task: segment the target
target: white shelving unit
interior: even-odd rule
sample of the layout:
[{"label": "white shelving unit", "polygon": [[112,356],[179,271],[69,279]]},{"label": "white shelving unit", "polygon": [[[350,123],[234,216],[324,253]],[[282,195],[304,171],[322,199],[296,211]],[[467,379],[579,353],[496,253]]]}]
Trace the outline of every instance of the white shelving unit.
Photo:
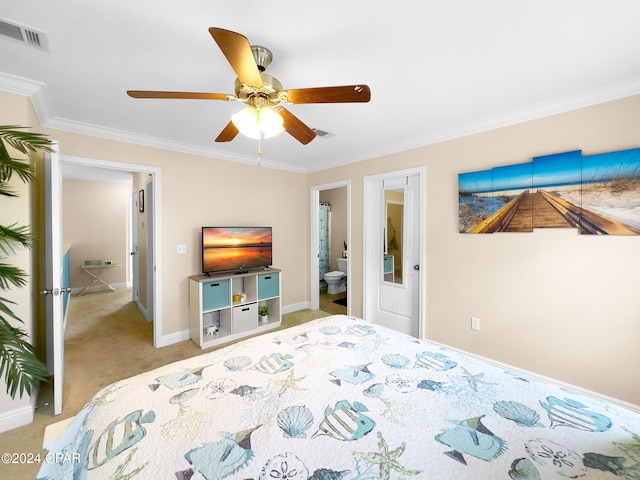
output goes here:
[{"label": "white shelving unit", "polygon": [[[189,280],[190,304],[190,337],[194,343],[204,349],[277,327],[281,325],[281,282],[279,269],[272,268],[265,270],[250,271],[246,273],[215,275],[208,276],[204,275],[192,276]],[[266,304],[269,308],[269,318],[267,323],[261,323],[258,313],[259,306]]]}]

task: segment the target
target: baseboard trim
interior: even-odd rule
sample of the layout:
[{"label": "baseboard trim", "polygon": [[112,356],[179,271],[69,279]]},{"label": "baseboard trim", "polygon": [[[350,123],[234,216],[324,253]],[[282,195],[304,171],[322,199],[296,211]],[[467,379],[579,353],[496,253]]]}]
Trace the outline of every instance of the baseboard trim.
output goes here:
[{"label": "baseboard trim", "polygon": [[[178,332],[171,334],[162,336],[160,345],[157,345],[157,347],[162,347],[167,346],[184,341],[190,339],[190,333],[188,329],[184,331]],[[282,313],[285,314],[309,308],[311,302],[299,302],[299,303],[288,305],[282,307]]]},{"label": "baseboard trim", "polygon": [[0,416],[0,433],[24,426],[32,423],[34,418],[34,409],[32,405],[26,405],[21,407],[1,413]]},{"label": "baseboard trim", "polygon": [[188,329],[184,331],[178,332],[171,334],[162,336],[160,343],[157,347],[164,347],[190,339],[190,333]]},{"label": "baseboard trim", "polygon": [[294,304],[287,305],[282,307],[282,314],[286,314],[301,310],[308,309],[310,308],[310,302],[308,301],[304,301],[306,302],[301,302]]}]

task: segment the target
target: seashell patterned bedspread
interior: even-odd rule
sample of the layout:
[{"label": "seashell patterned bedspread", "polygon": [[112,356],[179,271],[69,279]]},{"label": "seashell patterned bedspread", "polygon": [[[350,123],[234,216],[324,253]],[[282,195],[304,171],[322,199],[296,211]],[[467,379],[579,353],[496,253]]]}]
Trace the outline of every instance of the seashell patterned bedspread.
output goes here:
[{"label": "seashell patterned bedspread", "polygon": [[426,341],[422,341],[354,317],[332,316],[282,331],[273,332],[117,382],[99,392],[75,418],[62,435],[46,446],[60,462],[43,466],[37,478],[58,479],[258,479],[320,480],[425,479],[640,479],[640,414],[494,365]]}]

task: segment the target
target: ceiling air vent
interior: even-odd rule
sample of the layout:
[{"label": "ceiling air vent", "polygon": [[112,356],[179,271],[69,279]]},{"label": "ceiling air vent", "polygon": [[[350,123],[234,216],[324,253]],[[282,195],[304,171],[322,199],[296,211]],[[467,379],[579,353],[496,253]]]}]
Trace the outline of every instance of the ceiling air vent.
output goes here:
[{"label": "ceiling air vent", "polygon": [[328,139],[334,136],[336,134],[319,129],[315,128],[311,129],[316,133],[317,136],[324,139]]},{"label": "ceiling air vent", "polygon": [[5,36],[37,48],[45,50],[47,49],[47,41],[46,36],[44,33],[16,24],[5,21],[0,19],[0,35]]}]

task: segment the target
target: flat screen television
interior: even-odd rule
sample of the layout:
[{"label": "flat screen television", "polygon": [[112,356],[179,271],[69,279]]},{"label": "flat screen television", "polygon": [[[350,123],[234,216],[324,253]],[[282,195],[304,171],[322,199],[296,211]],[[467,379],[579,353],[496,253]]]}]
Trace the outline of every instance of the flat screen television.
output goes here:
[{"label": "flat screen television", "polygon": [[202,226],[202,270],[205,275],[217,272],[232,272],[243,273],[249,270],[272,266],[272,227],[218,227]]}]

